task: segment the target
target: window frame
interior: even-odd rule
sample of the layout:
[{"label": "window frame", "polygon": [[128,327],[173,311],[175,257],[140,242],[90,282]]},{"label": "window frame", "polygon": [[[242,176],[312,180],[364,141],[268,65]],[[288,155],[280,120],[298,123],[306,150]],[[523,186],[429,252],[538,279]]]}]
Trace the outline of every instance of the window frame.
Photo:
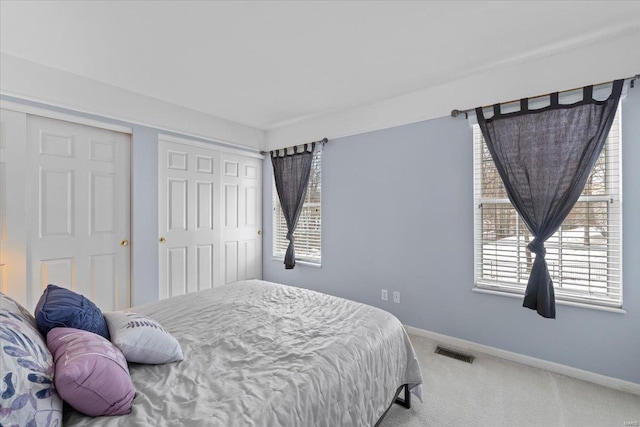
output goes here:
[{"label": "window frame", "polygon": [[[627,313],[623,308],[622,246],[623,232],[622,202],[622,117],[620,102],[611,132],[615,129],[617,141],[611,144],[608,138],[605,147],[605,168],[606,195],[581,195],[577,202],[607,202],[607,231],[613,229],[614,236],[607,242],[605,249],[607,253],[606,269],[609,277],[614,272],[613,279],[607,279],[607,297],[600,298],[575,291],[567,291],[554,277],[554,288],[557,304],[568,305],[622,313]],[[515,211],[508,198],[498,198],[482,197],[482,169],[482,159],[485,143],[478,125],[473,123],[473,173],[474,215],[474,284],[473,291],[483,293],[520,298],[524,295],[526,288],[526,280],[522,283],[518,273],[513,283],[503,280],[490,280],[482,273],[483,267],[482,252],[484,248],[483,233],[483,204],[507,204]],[[517,226],[525,226],[516,211],[516,235],[520,235]],[[523,263],[520,259],[520,250],[518,250],[516,268],[521,271]],[[558,241],[557,250],[561,259],[561,247],[568,244]],[[521,244],[518,238],[515,247],[520,248]],[[610,293],[619,294],[611,298]]]},{"label": "window frame", "polygon": [[[299,243],[310,239],[300,236],[299,232],[302,219],[302,214],[298,222],[298,226],[295,232],[295,263],[315,267],[321,267],[322,263],[322,152],[321,147],[315,150],[313,154],[314,158],[312,164],[312,175],[310,178],[309,185],[313,178],[314,164],[319,163],[317,184],[320,202],[310,202],[312,196],[308,187],[303,208],[318,208],[319,224],[317,236],[314,240],[318,240],[317,250],[318,256],[314,256],[300,249],[298,245]],[[285,224],[284,217],[282,213],[274,178],[272,180],[272,259],[280,261],[284,260],[286,250],[278,251],[278,243],[282,246],[286,248],[288,242],[285,237],[286,233],[279,233],[281,226],[280,224]]]}]

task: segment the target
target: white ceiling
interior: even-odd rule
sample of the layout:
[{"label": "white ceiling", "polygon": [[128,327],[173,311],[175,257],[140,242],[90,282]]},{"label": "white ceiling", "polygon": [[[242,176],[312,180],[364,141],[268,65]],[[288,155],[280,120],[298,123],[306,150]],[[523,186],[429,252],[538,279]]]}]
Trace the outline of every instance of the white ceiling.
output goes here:
[{"label": "white ceiling", "polygon": [[3,0],[0,5],[0,51],[14,56],[262,130],[278,129],[320,116],[348,110],[462,79],[477,73],[508,66],[628,34],[640,34],[640,2],[591,1],[585,2],[436,2],[400,1],[234,2],[122,1],[16,2]]}]

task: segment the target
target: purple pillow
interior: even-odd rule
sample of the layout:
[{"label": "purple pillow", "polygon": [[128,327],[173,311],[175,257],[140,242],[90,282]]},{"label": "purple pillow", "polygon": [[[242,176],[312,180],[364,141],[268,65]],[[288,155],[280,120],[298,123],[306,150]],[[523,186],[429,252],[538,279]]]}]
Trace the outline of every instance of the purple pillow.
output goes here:
[{"label": "purple pillow", "polygon": [[54,328],[47,334],[47,344],[55,360],[55,369],[54,382],[59,395],[76,410],[90,416],[121,415],[130,413],[135,391],[129,373],[126,361],[121,351],[110,342],[102,337],[86,331],[70,328]]},{"label": "purple pillow", "polygon": [[52,328],[59,327],[64,327],[80,329],[98,334],[107,339],[110,339],[108,327],[101,311],[93,302],[83,296],[68,289],[49,284],[43,293],[35,309],[34,314],[38,328],[44,337]]}]

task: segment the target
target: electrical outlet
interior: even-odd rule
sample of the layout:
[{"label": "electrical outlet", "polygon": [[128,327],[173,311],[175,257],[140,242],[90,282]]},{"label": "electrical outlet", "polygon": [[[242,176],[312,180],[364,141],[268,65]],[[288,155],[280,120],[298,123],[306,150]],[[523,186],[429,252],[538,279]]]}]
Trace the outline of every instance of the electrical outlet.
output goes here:
[{"label": "electrical outlet", "polygon": [[400,292],[396,291],[394,291],[393,294],[393,302],[396,303],[400,303]]},{"label": "electrical outlet", "polygon": [[381,294],[381,299],[384,301],[388,301],[388,291],[386,289],[382,289]]}]

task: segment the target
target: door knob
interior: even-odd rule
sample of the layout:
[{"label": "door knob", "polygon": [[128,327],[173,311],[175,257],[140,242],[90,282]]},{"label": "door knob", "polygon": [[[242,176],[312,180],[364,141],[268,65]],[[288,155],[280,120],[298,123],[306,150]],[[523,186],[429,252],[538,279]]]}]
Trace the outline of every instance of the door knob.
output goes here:
[{"label": "door knob", "polygon": [[120,244],[123,248],[124,247],[128,246],[129,242],[129,241],[125,239],[121,241]]},{"label": "door knob", "polygon": [[258,230],[257,233],[259,235],[263,234],[262,233],[262,230]]},{"label": "door knob", "polygon": [[159,240],[160,243],[164,243],[166,241],[165,237],[160,237]]}]

